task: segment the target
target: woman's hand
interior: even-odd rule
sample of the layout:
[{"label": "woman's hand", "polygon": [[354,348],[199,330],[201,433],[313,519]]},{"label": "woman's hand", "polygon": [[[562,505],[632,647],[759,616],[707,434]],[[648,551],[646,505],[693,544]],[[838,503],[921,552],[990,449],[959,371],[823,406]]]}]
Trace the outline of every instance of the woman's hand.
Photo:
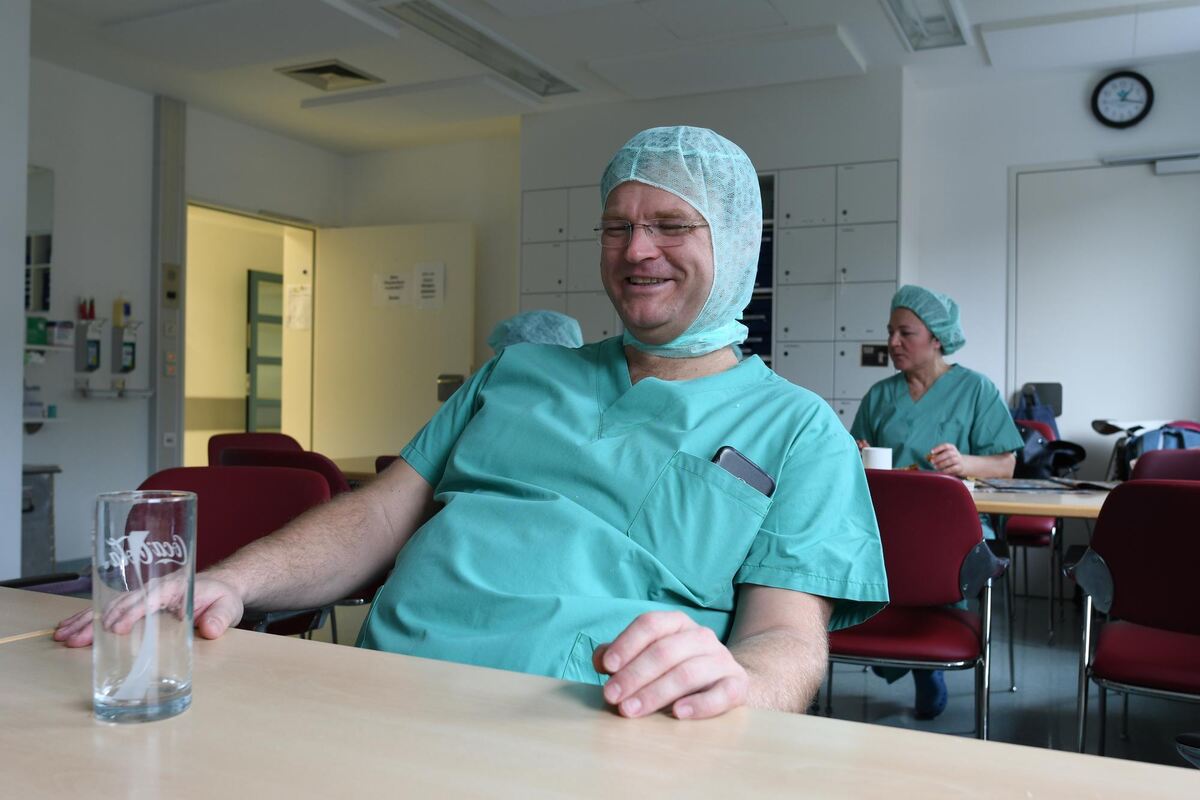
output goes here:
[{"label": "woman's hand", "polygon": [[864,449],[870,447],[870,445],[868,441],[864,439],[857,439],[856,443],[860,452]]},{"label": "woman's hand", "polygon": [[967,473],[964,457],[953,443],[944,443],[934,447],[926,458],[934,469],[942,473],[964,478]]}]

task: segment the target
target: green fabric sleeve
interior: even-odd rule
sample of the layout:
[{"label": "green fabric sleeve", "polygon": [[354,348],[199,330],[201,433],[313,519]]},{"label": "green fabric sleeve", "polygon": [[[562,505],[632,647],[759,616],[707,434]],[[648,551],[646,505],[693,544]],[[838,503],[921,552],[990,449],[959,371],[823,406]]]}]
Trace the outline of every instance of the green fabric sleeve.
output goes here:
[{"label": "green fabric sleeve", "polygon": [[1017,451],[1023,448],[1024,442],[999,391],[986,376],[978,375],[979,384],[975,400],[974,418],[969,435],[970,453],[974,455],[995,455]]},{"label": "green fabric sleeve", "polygon": [[502,357],[502,353],[490,360],[473,375],[450,398],[402,450],[400,456],[432,486],[436,488],[442,477],[451,452],[462,433],[477,411],[481,392]]},{"label": "green fabric sleeve", "polygon": [[880,538],[862,464],[856,446],[830,408],[825,408],[793,445],[779,477],[771,507],[745,561],[735,577],[735,582],[789,589],[826,597],[836,601],[829,630],[835,630],[862,622],[883,608],[889,598]]}]

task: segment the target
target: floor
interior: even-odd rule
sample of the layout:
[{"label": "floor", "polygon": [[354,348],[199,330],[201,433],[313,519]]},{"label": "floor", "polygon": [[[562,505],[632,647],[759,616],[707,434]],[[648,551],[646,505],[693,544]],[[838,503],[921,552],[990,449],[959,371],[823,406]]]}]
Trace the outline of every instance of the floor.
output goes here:
[{"label": "floor", "polygon": [[[1009,692],[1008,631],[1002,592],[996,593],[989,739],[1005,742],[1074,751],[1076,742],[1076,701],[1081,612],[1070,600],[1059,611],[1054,642],[1048,642],[1046,599],[1017,597],[1015,603],[1015,656],[1017,692]],[[921,721],[912,716],[913,682],[908,675],[891,685],[859,666],[839,665],[835,667],[832,714],[835,718],[966,736],[974,736],[974,670],[945,673],[950,698],[946,710],[934,721]],[[1128,738],[1121,737],[1121,702],[1119,696],[1109,692],[1106,756],[1180,766],[1186,764],[1175,750],[1174,737],[1181,732],[1200,732],[1200,704],[1181,703],[1136,696],[1129,698]],[[1088,740],[1085,751],[1095,754],[1098,746],[1098,691],[1093,683],[1089,691]],[[824,713],[825,687],[820,698]]]}]

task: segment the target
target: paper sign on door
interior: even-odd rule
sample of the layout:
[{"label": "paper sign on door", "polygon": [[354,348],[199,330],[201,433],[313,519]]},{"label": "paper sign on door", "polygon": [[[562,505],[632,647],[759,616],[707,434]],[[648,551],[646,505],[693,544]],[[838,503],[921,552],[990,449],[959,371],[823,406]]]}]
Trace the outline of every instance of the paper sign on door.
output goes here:
[{"label": "paper sign on door", "polygon": [[378,308],[383,307],[406,306],[411,304],[411,289],[412,279],[410,274],[406,272],[396,273],[374,273],[372,285],[372,305]]},{"label": "paper sign on door", "polygon": [[415,264],[415,288],[416,296],[415,305],[418,309],[439,310],[443,307],[445,296],[445,264],[440,262],[427,262]]}]

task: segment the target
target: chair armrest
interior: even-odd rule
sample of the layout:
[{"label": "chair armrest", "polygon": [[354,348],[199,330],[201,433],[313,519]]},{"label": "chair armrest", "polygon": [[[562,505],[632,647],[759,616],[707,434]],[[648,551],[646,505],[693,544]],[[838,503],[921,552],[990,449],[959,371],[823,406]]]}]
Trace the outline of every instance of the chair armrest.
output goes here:
[{"label": "chair armrest", "polygon": [[320,627],[324,622],[324,616],[328,614],[331,606],[323,606],[303,609],[264,612],[250,611],[245,612],[237,627],[243,629],[259,632],[264,632],[271,624],[301,616],[317,613],[322,615],[319,623],[314,627]]},{"label": "chair armrest", "polygon": [[1094,607],[1102,613],[1108,614],[1112,604],[1114,589],[1111,572],[1102,557],[1089,547],[1080,559],[1071,568],[1067,575],[1072,577],[1083,592],[1091,596]]},{"label": "chair armrest", "polygon": [[1074,579],[1073,571],[1088,549],[1086,545],[1072,545],[1066,551],[1063,557],[1062,568],[1063,576]]},{"label": "chair armrest", "polygon": [[1003,575],[1009,565],[1009,559],[996,557],[986,541],[981,541],[965,556],[960,569],[960,587],[964,598],[974,597],[980,594],[987,583]]}]

